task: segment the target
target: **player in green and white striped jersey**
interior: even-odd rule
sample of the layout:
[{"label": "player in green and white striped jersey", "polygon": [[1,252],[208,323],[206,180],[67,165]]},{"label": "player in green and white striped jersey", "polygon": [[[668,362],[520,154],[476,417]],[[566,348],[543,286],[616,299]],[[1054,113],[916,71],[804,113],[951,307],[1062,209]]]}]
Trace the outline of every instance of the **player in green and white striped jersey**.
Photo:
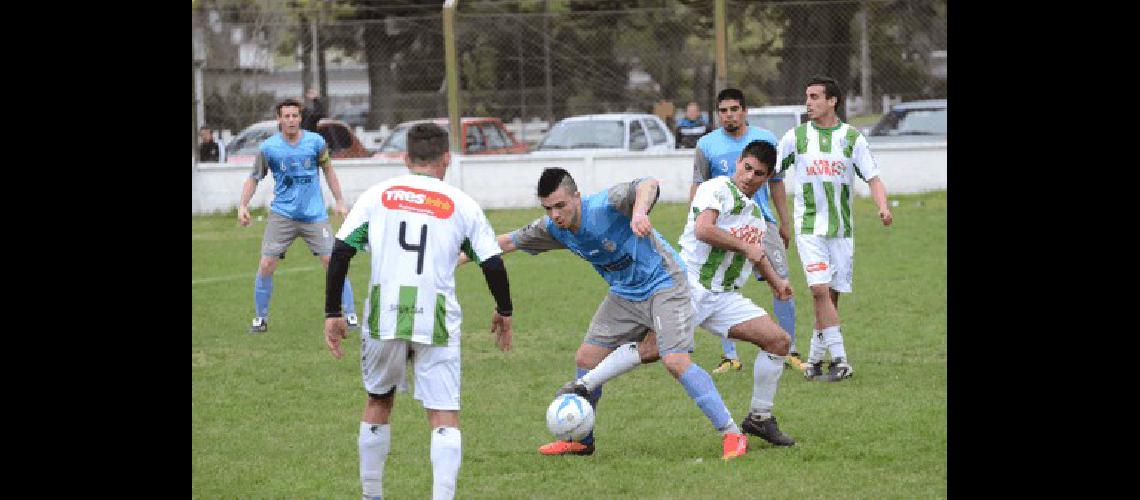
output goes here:
[{"label": "player in green and white striped jersey", "polygon": [[416,125],[407,134],[408,151],[405,162],[412,174],[388,179],[367,189],[354,205],[337,234],[327,274],[325,340],[335,358],[343,356],[339,341],[346,337],[339,299],[351,258],[360,249],[371,253],[371,277],[362,330],[361,369],[367,400],[359,430],[360,474],[364,498],[379,498],[382,494],[382,475],[391,442],[390,418],[396,389],[406,390],[407,364],[414,363],[414,397],[424,405],[431,430],[430,456],[433,470],[433,499],[453,498],[462,454],[459,426],[460,388],[460,323],[463,316],[456,298],[454,272],[461,249],[481,266],[497,305],[491,321],[500,350],[510,350],[512,309],[507,276],[496,237],[481,208],[470,196],[442,181],[449,162],[447,133],[435,124]]},{"label": "player in green and white striped jersey", "polygon": [[715,177],[700,184],[695,191],[686,225],[680,238],[681,256],[687,268],[689,287],[697,324],[720,337],[749,341],[759,347],[753,368],[753,389],[749,412],[740,425],[743,431],[760,437],[777,446],[790,446],[796,442],[780,430],[772,414],[773,400],[791,343],[789,334],[761,308],[737,291],[748,281],[754,265],[772,288],[774,296],[781,300],[790,300],[793,292],[789,281],[780,277],[766,256],[762,243],[767,224],[753,196],[769,180],[776,162],[776,148],[766,140],[754,140],[747,145],[736,160],[736,167],[731,177]]},{"label": "player in green and white striped jersey", "polygon": [[[853,221],[851,205],[853,178],[857,176],[868,184],[883,224],[888,227],[893,219],[887,203],[886,190],[866,140],[856,128],[839,120],[836,111],[842,103],[842,94],[835,79],[817,76],[807,84],[805,94],[810,122],[799,125],[785,133],[778,145],[778,174],[791,170],[794,181],[791,188],[794,198],[794,226],[799,254],[812,295],[815,321],[805,376],[810,380],[838,381],[851,377],[853,370],[848,362],[839,326],[838,307],[839,293],[851,293],[853,262]],[[822,371],[824,350],[830,351],[832,362],[826,375]]]}]

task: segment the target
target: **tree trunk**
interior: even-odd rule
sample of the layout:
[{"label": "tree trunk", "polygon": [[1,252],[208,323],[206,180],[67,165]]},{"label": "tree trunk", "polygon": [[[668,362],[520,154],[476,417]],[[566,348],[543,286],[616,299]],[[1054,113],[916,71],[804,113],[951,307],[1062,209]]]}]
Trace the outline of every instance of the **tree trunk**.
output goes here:
[{"label": "tree trunk", "polygon": [[366,129],[373,130],[378,129],[381,124],[394,125],[394,96],[396,92],[395,78],[391,70],[393,53],[390,49],[390,39],[385,32],[385,25],[380,22],[366,22],[364,29],[364,46],[369,86],[369,110]]},{"label": "tree trunk", "polygon": [[299,15],[299,23],[300,33],[299,37],[301,57],[301,91],[297,98],[303,98],[307,89],[312,87],[313,77],[313,69],[311,63],[311,42],[310,23],[304,15]]}]

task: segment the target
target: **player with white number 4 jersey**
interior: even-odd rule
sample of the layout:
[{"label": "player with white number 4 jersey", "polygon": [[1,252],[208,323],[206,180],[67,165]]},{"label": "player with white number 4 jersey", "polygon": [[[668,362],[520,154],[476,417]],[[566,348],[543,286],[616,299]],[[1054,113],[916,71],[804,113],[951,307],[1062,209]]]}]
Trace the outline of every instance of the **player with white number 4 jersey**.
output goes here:
[{"label": "player with white number 4 jersey", "polygon": [[363,382],[368,397],[359,431],[360,473],[364,497],[380,498],[383,469],[392,439],[388,423],[396,389],[406,390],[406,368],[410,359],[414,364],[414,397],[423,403],[431,426],[432,498],[453,498],[461,459],[461,437],[457,422],[460,403],[460,326],[462,314],[456,298],[454,272],[461,249],[481,266],[497,305],[491,321],[501,351],[511,349],[511,305],[508,280],[494,232],[481,208],[466,194],[442,181],[450,159],[446,132],[434,124],[421,124],[409,130],[406,163],[413,174],[393,178],[371,187],[359,197],[339,231],[326,281],[326,341],[335,358],[341,358],[340,340],[346,336],[338,300],[351,257],[360,249],[371,252],[371,273],[362,328],[361,365]]},{"label": "player with white number 4 jersey", "polygon": [[[805,376],[810,380],[838,381],[850,378],[854,372],[848,361],[839,324],[838,308],[839,294],[852,292],[853,250],[852,187],[855,175],[867,182],[883,223],[887,227],[894,221],[887,203],[886,191],[866,140],[856,128],[839,120],[835,112],[842,106],[842,94],[835,80],[827,77],[816,77],[807,84],[805,94],[810,122],[799,125],[786,133],[778,144],[778,175],[793,170],[794,226],[799,254],[812,295],[815,321]],[[826,375],[822,371],[824,350],[830,351],[832,362]]]}]

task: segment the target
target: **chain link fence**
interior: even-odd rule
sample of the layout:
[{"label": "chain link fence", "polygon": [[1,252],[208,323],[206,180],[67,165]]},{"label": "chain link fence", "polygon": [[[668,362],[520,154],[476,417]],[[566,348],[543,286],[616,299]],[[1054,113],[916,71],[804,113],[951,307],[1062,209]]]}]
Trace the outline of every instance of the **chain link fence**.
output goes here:
[{"label": "chain link fence", "polygon": [[[671,126],[688,101],[697,101],[705,111],[713,108],[716,89],[714,0],[577,1],[565,0],[460,0],[456,16],[461,116],[496,116],[513,127],[517,136],[533,144],[552,122],[570,115],[612,112],[658,112]],[[443,27],[440,2],[401,3],[359,0],[313,1],[240,1],[195,1],[193,12],[195,59],[195,109],[198,123],[235,133],[258,120],[273,119],[273,103],[288,97],[300,99],[307,88],[316,88],[325,101],[329,117],[343,120],[359,131],[378,131],[379,136],[401,121],[447,116]],[[726,0],[727,85],[744,89],[749,107],[804,103],[804,82],[821,73],[839,79],[847,96],[843,117],[879,114],[898,101],[946,97],[946,0],[830,0],[773,2]]]}]

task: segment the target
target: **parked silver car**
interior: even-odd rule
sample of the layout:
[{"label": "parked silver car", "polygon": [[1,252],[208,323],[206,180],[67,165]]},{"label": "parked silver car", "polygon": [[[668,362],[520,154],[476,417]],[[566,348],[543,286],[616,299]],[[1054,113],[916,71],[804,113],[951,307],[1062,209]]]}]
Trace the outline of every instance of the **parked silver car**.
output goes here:
[{"label": "parked silver car", "polygon": [[640,113],[611,113],[567,117],[555,124],[537,146],[534,153],[544,153],[561,151],[604,150],[646,151],[654,152],[674,150],[674,138],[665,123],[656,115]]}]

